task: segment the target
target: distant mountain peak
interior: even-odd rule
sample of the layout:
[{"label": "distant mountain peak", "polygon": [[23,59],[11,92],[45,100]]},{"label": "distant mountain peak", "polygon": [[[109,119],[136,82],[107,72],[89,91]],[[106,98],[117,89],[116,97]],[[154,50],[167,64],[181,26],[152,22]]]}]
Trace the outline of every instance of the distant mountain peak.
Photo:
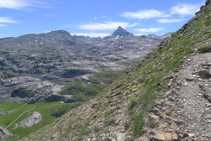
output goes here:
[{"label": "distant mountain peak", "polygon": [[112,35],[113,36],[126,36],[133,35],[133,34],[127,31],[120,26],[117,28],[118,29],[114,31]]},{"label": "distant mountain peak", "polygon": [[52,31],[47,34],[59,34],[70,35],[70,33],[64,30],[55,30],[57,31]]},{"label": "distant mountain peak", "polygon": [[70,33],[64,30],[55,30],[57,31],[52,31],[46,34],[49,35],[47,36],[57,39],[61,40],[59,39],[71,39],[71,37],[72,37]]}]

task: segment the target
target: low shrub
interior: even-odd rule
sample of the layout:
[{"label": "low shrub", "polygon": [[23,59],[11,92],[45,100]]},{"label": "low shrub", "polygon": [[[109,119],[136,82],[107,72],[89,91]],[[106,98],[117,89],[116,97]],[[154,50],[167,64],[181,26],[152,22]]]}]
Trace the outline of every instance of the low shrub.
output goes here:
[{"label": "low shrub", "polygon": [[33,91],[25,89],[26,88],[17,88],[19,89],[15,89],[11,94],[12,97],[16,97],[27,98],[25,97],[29,98],[34,96],[34,95]]},{"label": "low shrub", "polygon": [[203,46],[199,48],[199,52],[202,53],[206,53],[211,52],[211,46]]},{"label": "low shrub", "polygon": [[52,108],[51,111],[51,116],[58,117],[62,116],[64,114],[69,111],[70,107],[69,105],[63,105],[61,106]]}]

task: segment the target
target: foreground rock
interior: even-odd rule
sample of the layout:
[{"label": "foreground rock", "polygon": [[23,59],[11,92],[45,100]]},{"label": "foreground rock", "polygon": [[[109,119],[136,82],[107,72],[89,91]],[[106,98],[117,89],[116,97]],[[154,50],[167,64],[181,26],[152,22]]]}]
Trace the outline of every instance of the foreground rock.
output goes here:
[{"label": "foreground rock", "polygon": [[0,126],[0,139],[3,138],[5,137],[3,136],[13,136],[13,134],[11,133],[6,129]]},{"label": "foreground rock", "polygon": [[211,88],[207,88],[206,86],[199,85],[199,86],[202,90],[202,92],[205,98],[210,102],[211,102]]},{"label": "foreground rock", "polygon": [[178,135],[175,133],[170,133],[158,132],[158,134],[157,132],[155,136],[151,138],[151,141],[169,141],[178,140]]}]

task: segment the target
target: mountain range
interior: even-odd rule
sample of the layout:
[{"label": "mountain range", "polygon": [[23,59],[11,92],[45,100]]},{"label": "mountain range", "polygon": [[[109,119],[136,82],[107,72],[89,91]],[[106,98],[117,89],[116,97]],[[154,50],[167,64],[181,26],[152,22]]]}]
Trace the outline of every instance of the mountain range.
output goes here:
[{"label": "mountain range", "polygon": [[[135,36],[119,26],[118,28],[112,35],[102,38],[93,38],[81,36],[73,36],[66,31],[60,30],[42,34],[29,34],[18,37],[4,38],[0,40],[0,62],[1,66],[0,71],[0,101],[21,102],[43,102],[53,95],[56,96],[50,101],[63,101],[64,97],[58,96],[58,94],[64,86],[73,81],[80,80],[89,81],[88,77],[100,72],[102,67],[115,71],[120,71],[130,66],[139,59],[143,59],[144,56],[150,52],[165,38],[170,36],[170,33],[163,36],[148,35],[150,36]],[[20,96],[19,93],[24,93]],[[29,95],[25,94],[25,93],[29,93]]]}]

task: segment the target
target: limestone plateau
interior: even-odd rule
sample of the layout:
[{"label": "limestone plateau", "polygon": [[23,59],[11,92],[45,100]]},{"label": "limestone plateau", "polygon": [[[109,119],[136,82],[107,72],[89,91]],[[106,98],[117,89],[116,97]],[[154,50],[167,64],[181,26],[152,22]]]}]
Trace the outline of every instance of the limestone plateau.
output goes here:
[{"label": "limestone plateau", "polygon": [[40,102],[67,101],[71,97],[58,95],[62,87],[71,82],[77,80],[89,81],[87,77],[93,75],[101,71],[98,69],[102,66],[115,71],[122,70],[132,65],[154,49],[162,40],[171,34],[167,34],[162,36],[135,36],[122,28],[120,26],[112,35],[102,38],[93,38],[81,36],[73,36],[66,31],[60,30],[42,34],[29,34],[18,37],[15,37],[0,39],[0,101],[17,102],[25,102],[29,103]]}]

